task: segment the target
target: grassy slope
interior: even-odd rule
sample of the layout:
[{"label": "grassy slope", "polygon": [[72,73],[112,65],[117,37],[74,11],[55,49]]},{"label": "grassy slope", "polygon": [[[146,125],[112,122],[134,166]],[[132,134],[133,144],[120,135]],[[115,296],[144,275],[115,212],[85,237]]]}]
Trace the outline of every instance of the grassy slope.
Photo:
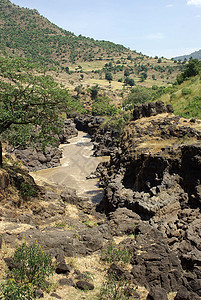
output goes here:
[{"label": "grassy slope", "polygon": [[[82,84],[85,86],[97,83],[104,88],[108,89],[109,85],[105,80],[105,73],[109,70],[104,68],[106,63],[112,62],[112,67],[111,71],[114,84],[110,85],[113,90],[122,90],[123,84],[118,83],[119,79],[125,80],[124,72],[126,68],[130,70],[130,78],[134,79],[136,83],[150,87],[154,84],[167,86],[170,83],[175,81],[176,76],[181,70],[182,65],[163,58],[160,63],[157,58],[152,58],[128,49],[123,46],[105,41],[99,41],[81,36],[77,36],[70,32],[62,29],[52,23],[38,13],[37,10],[26,9],[13,4],[7,0],[0,0],[0,34],[2,38],[0,42],[0,53],[7,53],[18,56],[21,55],[31,57],[32,60],[47,64],[56,66],[59,81],[62,77],[62,82],[68,87],[72,89],[77,85]],[[141,75],[146,70],[148,77],[144,82],[139,83]],[[65,71],[66,67],[73,71],[69,76]],[[81,75],[85,76],[81,81]],[[64,75],[60,76],[61,70]],[[155,81],[151,76],[155,76]]]},{"label": "grassy slope", "polygon": [[[195,117],[201,119],[201,79],[199,75],[188,80],[183,82],[182,84],[177,86],[170,92],[162,95],[158,100],[164,101],[166,104],[171,103],[173,106],[176,115],[177,114],[188,118]],[[185,89],[189,90],[189,94],[185,95],[184,96]]]}]

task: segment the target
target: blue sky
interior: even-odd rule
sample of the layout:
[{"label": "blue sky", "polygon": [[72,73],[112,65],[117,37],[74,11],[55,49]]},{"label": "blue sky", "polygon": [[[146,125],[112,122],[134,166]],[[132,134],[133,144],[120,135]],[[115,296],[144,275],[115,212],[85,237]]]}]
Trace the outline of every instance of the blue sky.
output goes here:
[{"label": "blue sky", "polygon": [[152,56],[158,55],[170,58],[178,55],[189,54],[194,51],[201,49],[201,40],[200,36],[201,28],[201,0],[104,0],[45,0],[10,0],[15,4],[24,7],[37,9],[39,13],[47,18],[52,22],[62,28],[72,32],[77,35],[81,34],[85,36],[100,40],[108,40],[120,44],[147,55]]}]

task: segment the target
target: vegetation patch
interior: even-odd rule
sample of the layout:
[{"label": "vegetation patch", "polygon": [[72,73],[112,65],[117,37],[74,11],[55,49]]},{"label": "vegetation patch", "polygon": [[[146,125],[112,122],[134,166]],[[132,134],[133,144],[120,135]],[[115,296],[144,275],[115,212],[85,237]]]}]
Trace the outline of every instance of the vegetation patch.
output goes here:
[{"label": "vegetation patch", "polygon": [[47,287],[45,282],[48,277],[53,274],[54,267],[52,261],[51,256],[45,253],[43,249],[36,243],[29,246],[24,242],[19,246],[17,247],[13,255],[13,259],[14,267],[8,275],[5,281],[1,283],[1,291],[3,295],[5,300],[10,299],[26,299],[30,300],[35,298],[34,292],[37,288],[44,289]]}]

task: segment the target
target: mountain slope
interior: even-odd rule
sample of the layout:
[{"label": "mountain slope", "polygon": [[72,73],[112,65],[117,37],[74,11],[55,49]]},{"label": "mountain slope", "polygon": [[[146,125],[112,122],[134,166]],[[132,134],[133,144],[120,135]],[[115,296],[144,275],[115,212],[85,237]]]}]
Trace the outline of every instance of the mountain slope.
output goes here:
[{"label": "mountain slope", "polygon": [[188,55],[179,56],[174,58],[176,60],[182,60],[182,61],[186,59],[188,60],[192,57],[193,59],[197,59],[201,60],[201,50],[197,50],[199,51],[196,51]]},{"label": "mountain slope", "polygon": [[[183,64],[174,62],[174,61],[156,57],[154,58],[132,51],[121,45],[106,41],[99,41],[81,36],[77,36],[70,32],[60,28],[39,14],[38,10],[23,8],[13,4],[8,0],[0,0],[0,54],[29,57],[33,61],[50,66],[54,66],[58,72],[56,76],[58,80],[66,85],[69,89],[73,89],[78,85],[82,84],[86,87],[98,84],[101,88],[121,91],[132,82],[149,87],[153,85],[167,85],[174,82],[178,73],[182,70]],[[107,73],[112,73],[112,81],[108,80]]]},{"label": "mountain slope", "polygon": [[92,39],[81,36],[76,36],[70,32],[62,29],[52,23],[38,13],[38,11],[20,7],[11,3],[9,0],[0,0],[0,26],[1,40],[0,49],[5,50],[14,49],[14,53],[18,54],[22,52],[27,56],[31,56],[35,60],[41,60],[47,62],[60,62],[58,63],[67,62],[74,62],[77,60],[91,60],[98,53],[101,57],[101,54],[111,54],[115,55],[128,52],[128,50],[123,46],[104,41],[96,41]]}]

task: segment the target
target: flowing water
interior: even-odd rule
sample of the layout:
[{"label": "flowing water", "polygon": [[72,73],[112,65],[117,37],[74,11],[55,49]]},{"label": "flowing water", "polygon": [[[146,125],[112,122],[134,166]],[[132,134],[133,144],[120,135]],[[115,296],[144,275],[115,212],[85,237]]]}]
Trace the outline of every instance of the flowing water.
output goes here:
[{"label": "flowing water", "polygon": [[70,144],[61,145],[60,148],[62,149],[63,153],[61,161],[61,166],[53,168],[36,171],[32,173],[33,177],[38,180],[53,183],[65,185],[65,186],[76,189],[77,195],[81,197],[87,198],[92,201],[98,203],[102,199],[103,195],[103,189],[99,188],[98,183],[98,179],[86,179],[86,177],[96,170],[97,165],[101,162],[109,160],[109,157],[93,157],[93,145],[89,135],[83,132],[78,132],[78,136],[73,138],[69,139]]}]

